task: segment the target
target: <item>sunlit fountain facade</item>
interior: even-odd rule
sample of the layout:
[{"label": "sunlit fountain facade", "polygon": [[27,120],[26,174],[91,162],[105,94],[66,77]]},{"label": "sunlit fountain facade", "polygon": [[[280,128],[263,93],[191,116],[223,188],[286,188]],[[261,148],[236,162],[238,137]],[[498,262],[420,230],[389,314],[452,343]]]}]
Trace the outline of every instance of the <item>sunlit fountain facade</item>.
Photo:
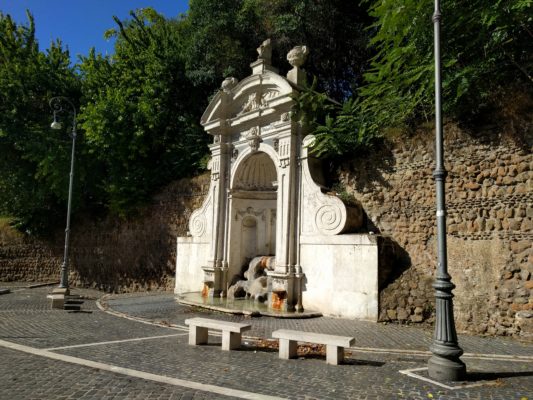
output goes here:
[{"label": "sunlit fountain facade", "polygon": [[294,48],[287,57],[293,68],[286,77],[279,75],[271,63],[271,47],[268,39],[258,49],[259,59],[251,64],[252,74],[239,82],[234,78],[227,78],[203,114],[201,122],[207,133],[213,137],[210,162],[211,178],[210,188],[202,206],[190,216],[188,237],[178,237],[177,246],[176,293],[179,299],[194,293],[206,303],[211,299],[247,299],[263,310],[303,313],[305,307],[329,315],[378,320],[378,248],[376,238],[364,233],[355,233],[364,222],[361,207],[345,205],[337,196],[327,193],[322,176],[320,162],[312,154],[313,139],[291,115],[295,95],[301,90],[306,75],[301,68],[308,51],[304,45]]}]

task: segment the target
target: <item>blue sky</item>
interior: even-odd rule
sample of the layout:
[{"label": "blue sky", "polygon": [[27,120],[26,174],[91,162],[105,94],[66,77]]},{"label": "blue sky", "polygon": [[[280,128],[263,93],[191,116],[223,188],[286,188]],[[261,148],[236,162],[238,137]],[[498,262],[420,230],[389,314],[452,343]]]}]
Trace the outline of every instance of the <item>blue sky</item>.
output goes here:
[{"label": "blue sky", "polygon": [[174,17],[188,10],[188,0],[0,0],[0,11],[4,14],[10,14],[17,23],[27,24],[26,9],[30,10],[34,17],[36,26],[36,34],[41,51],[47,49],[51,41],[60,38],[65,46],[69,48],[72,61],[77,60],[77,54],[86,55],[91,47],[95,47],[98,53],[113,54],[113,40],[107,40],[102,36],[106,30],[117,26],[112,18],[114,14],[121,19],[129,18],[129,11],[138,8],[151,7],[168,17]]}]

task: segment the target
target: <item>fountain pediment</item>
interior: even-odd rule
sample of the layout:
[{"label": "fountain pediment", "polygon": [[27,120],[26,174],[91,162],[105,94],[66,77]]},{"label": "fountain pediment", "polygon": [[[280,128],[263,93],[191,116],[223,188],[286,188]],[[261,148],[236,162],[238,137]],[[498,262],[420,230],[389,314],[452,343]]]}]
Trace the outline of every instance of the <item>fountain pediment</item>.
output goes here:
[{"label": "fountain pediment", "polygon": [[201,119],[201,123],[209,134],[224,134],[236,127],[246,123],[251,120],[255,120],[275,113],[277,109],[290,109],[293,103],[291,96],[296,91],[289,81],[271,71],[267,71],[261,74],[253,75],[239,82],[234,78],[227,78],[223,83],[222,88],[214,97],[205,111]]}]

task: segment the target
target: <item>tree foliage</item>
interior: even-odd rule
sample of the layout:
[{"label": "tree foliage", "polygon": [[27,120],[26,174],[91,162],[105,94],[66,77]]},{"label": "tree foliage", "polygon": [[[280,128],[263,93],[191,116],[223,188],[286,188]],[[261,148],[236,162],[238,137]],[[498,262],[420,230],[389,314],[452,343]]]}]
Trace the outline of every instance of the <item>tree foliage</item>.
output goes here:
[{"label": "tree foliage", "polygon": [[[333,156],[349,154],[358,147],[342,146],[346,143],[371,143],[373,139],[381,137],[389,130],[408,130],[416,121],[432,119],[434,107],[433,10],[433,0],[412,0],[399,2],[391,0],[367,1],[370,15],[376,19],[369,29],[374,33],[369,45],[376,51],[364,76],[364,83],[347,106],[350,110],[346,113],[346,107],[331,116],[327,123],[317,124],[319,143],[324,152]],[[456,1],[444,0],[441,7],[443,16],[442,23],[443,104],[446,116],[462,120],[470,120],[491,105],[491,101],[507,86],[519,87],[523,90],[531,91],[533,87],[532,75],[533,65],[533,6],[531,0],[499,0],[488,2],[481,0]],[[347,125],[343,124],[347,120],[352,121]]]},{"label": "tree foliage", "polygon": [[[442,5],[442,53],[444,106],[449,115],[460,117],[475,113],[489,101],[491,96],[503,85],[519,81],[529,85],[533,83],[530,70],[533,65],[533,37],[530,29],[533,23],[533,8],[530,0],[500,0],[489,2],[478,0],[459,1],[445,0]],[[431,19],[433,11],[433,0],[424,0],[399,3],[391,1],[374,2],[370,7],[370,12],[377,20],[372,26],[377,31],[371,42],[378,51],[365,78],[367,85],[360,91],[364,99],[364,111],[378,113],[383,126],[394,126],[421,117],[428,119],[432,113],[434,93],[433,26]]]},{"label": "tree foliage", "polygon": [[113,211],[120,214],[126,213],[140,204],[158,187],[198,169],[198,162],[206,151],[205,141],[207,137],[197,121],[206,100],[199,97],[186,76],[184,53],[185,42],[182,33],[181,21],[177,19],[168,20],[151,9],[147,8],[131,13],[131,19],[124,21],[115,18],[118,28],[106,33],[116,37],[115,55],[108,57],[103,57],[91,51],[88,57],[83,58],[80,67],[83,86],[83,105],[80,118],[90,152],[99,161],[101,186],[106,195],[105,203]]},{"label": "tree foliage", "polygon": [[249,74],[249,63],[257,57],[256,49],[261,42],[267,38],[271,38],[273,45],[273,63],[284,75],[290,68],[285,56],[294,46],[305,44],[311,49],[308,61],[305,67],[310,75],[318,77],[318,88],[337,100],[341,100],[350,95],[361,82],[362,74],[368,62],[369,52],[367,48],[369,33],[364,29],[371,21],[365,7],[354,1],[334,0],[191,0],[189,13],[186,21],[191,43],[188,54],[188,73],[191,78],[215,88],[226,76],[244,77]]},{"label": "tree foliage", "polygon": [[[49,221],[57,219],[68,194],[68,176],[70,157],[70,140],[65,131],[55,131],[50,129],[51,116],[48,101],[51,97],[60,94],[69,96],[77,101],[79,94],[79,81],[70,65],[69,53],[62,48],[61,41],[54,42],[46,53],[40,52],[35,37],[35,26],[33,17],[28,13],[28,25],[16,25],[9,15],[0,14],[0,155],[0,212],[14,217],[15,224],[22,228],[36,230],[43,229]],[[80,193],[76,192],[75,206],[80,204]]]}]

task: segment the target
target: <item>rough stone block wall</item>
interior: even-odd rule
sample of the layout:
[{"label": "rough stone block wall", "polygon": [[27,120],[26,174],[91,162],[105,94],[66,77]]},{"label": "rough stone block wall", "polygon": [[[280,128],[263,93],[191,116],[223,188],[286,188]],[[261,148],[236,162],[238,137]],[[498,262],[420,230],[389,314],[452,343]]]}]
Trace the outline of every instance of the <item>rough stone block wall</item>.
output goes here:
[{"label": "rough stone block wall", "polygon": [[[514,135],[502,135],[502,126],[481,127],[477,134],[463,131],[452,123],[445,126],[445,164],[448,174],[446,181],[448,268],[456,287],[454,305],[457,330],[500,335],[519,335],[533,339],[533,224],[533,159],[530,144]],[[432,286],[436,268],[436,204],[435,185],[432,175],[434,167],[434,139],[432,130],[419,130],[413,137],[396,141],[362,159],[357,160],[341,172],[341,183],[361,202],[366,213],[368,230],[387,236],[406,252],[407,260],[398,261],[392,275],[382,287],[380,295],[380,321],[432,321],[434,314],[434,292]],[[533,125],[530,118],[512,129],[521,131],[519,136],[531,138]]]},{"label": "rough stone block wall", "polygon": [[[74,286],[95,287],[108,291],[120,292],[141,290],[174,289],[176,237],[186,235],[189,217],[193,210],[199,207],[209,187],[209,175],[203,175],[192,179],[185,179],[172,183],[157,195],[153,199],[139,214],[127,219],[108,217],[101,219],[73,216],[71,236],[70,259],[71,266],[69,280]],[[43,241],[28,237],[4,226],[0,231],[0,281],[50,282],[59,280],[59,273],[63,255],[64,231],[58,231],[51,240]]]},{"label": "rough stone block wall", "polygon": [[48,282],[59,281],[59,266],[62,260],[56,255],[63,249],[56,249],[51,243],[43,241],[39,241],[22,234],[9,226],[7,219],[0,220],[0,281],[17,281]]}]

